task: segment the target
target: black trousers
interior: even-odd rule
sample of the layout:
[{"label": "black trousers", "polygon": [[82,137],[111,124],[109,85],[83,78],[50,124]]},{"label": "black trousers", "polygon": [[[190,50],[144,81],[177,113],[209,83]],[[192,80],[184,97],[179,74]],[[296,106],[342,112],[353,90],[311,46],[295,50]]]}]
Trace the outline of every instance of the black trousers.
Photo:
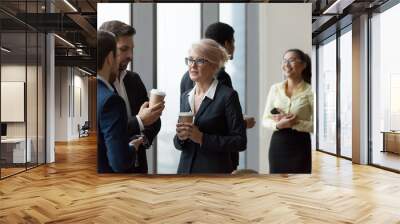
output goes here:
[{"label": "black trousers", "polygon": [[282,130],[275,131],[272,136],[269,151],[269,155],[270,173],[311,173],[311,141],[310,134],[305,132],[299,132],[295,130],[291,129],[280,129]]}]

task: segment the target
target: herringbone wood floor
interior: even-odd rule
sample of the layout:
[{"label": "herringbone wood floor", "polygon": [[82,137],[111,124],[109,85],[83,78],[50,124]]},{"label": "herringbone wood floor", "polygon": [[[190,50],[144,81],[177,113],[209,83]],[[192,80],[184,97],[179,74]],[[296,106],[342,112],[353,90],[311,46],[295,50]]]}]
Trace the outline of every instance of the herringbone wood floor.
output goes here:
[{"label": "herringbone wood floor", "polygon": [[260,176],[230,176],[196,177],[113,175],[98,175],[95,168],[96,158],[96,146],[94,138],[85,138],[84,140],[65,144],[57,144],[57,163],[43,166],[4,180],[0,182],[0,223],[224,223],[385,223],[400,223],[400,175],[367,166],[352,165],[350,161],[339,159],[316,151],[313,155],[313,175],[296,175],[285,177],[268,175]]}]

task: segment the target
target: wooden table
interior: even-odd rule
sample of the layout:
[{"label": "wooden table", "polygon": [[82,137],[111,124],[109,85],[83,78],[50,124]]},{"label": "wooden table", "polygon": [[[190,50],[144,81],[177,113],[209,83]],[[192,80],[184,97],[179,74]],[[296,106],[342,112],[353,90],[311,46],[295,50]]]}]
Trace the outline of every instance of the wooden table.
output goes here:
[{"label": "wooden table", "polygon": [[400,131],[384,131],[380,132],[383,134],[383,151],[381,152],[390,152],[398,154],[400,154]]},{"label": "wooden table", "polygon": [[1,163],[20,164],[24,164],[27,162],[31,162],[31,158],[32,154],[31,152],[32,142],[30,138],[24,139],[26,138],[4,138],[6,139],[1,139],[1,159],[5,161]]}]

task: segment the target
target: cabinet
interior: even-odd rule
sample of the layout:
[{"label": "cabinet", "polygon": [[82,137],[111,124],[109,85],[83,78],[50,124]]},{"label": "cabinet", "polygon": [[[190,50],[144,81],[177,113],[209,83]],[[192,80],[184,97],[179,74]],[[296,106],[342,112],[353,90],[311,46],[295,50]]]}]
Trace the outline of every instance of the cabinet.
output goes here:
[{"label": "cabinet", "polygon": [[382,132],[383,136],[383,152],[390,152],[400,154],[400,132],[388,131],[386,132]]}]

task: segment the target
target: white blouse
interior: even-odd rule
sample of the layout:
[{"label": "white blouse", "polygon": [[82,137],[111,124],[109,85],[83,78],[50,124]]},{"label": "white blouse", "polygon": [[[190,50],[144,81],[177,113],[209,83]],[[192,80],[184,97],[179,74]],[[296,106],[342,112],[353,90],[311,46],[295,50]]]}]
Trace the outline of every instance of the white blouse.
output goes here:
[{"label": "white blouse", "polygon": [[296,114],[298,123],[293,126],[292,129],[302,132],[306,132],[313,133],[313,94],[311,85],[303,81],[300,85],[293,93],[291,97],[287,97],[285,90],[286,81],[280,83],[274,84],[271,88],[269,92],[265,109],[262,121],[264,127],[266,127],[276,131],[276,126],[277,122],[272,119],[271,109],[275,108],[280,109],[286,113]]}]

